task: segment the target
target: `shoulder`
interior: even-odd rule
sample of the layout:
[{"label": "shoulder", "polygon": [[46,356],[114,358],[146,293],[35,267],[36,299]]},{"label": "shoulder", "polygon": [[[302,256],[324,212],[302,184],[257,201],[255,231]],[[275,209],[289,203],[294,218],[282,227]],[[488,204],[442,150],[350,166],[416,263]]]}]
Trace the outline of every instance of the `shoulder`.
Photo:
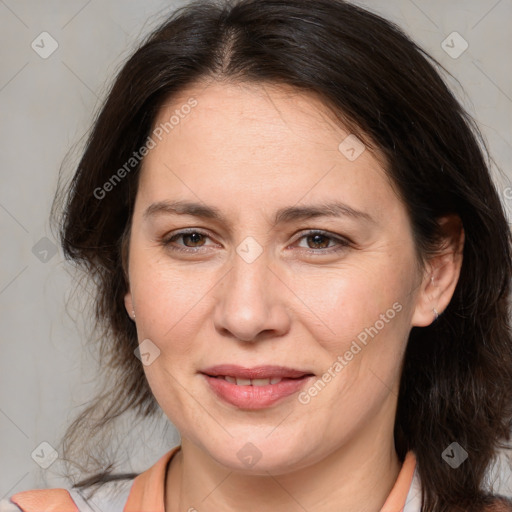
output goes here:
[{"label": "shoulder", "polygon": [[49,489],[33,489],[20,492],[0,501],[0,512],[40,512],[44,510],[66,510],[66,512],[95,512],[99,509],[103,512],[116,512],[123,509],[133,483],[133,478],[119,481],[109,481],[94,489],[83,491],[76,489],[53,488]]},{"label": "shoulder", "polygon": [[[72,512],[79,512],[70,495],[68,490],[60,488],[52,489],[36,489],[19,492],[11,496],[6,500],[2,500],[2,505],[6,510],[6,512],[19,512],[17,511],[30,512],[40,510],[52,509],[55,505],[64,506]],[[4,512],[3,507],[0,511]]]}]

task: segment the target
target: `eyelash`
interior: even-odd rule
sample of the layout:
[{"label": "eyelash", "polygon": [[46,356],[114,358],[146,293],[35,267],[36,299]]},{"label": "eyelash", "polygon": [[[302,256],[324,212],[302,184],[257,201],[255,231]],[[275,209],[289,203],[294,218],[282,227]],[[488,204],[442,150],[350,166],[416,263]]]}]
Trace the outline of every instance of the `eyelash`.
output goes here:
[{"label": "eyelash", "polygon": [[[330,233],[320,230],[309,230],[301,235],[296,241],[297,242],[309,236],[320,235],[328,239],[335,241],[339,244],[338,247],[322,249],[313,249],[301,248],[300,250],[304,251],[307,253],[318,256],[332,253],[345,251],[350,245],[349,241],[339,237],[331,235]],[[171,242],[185,235],[198,234],[205,237],[210,238],[208,234],[198,229],[190,229],[177,232],[169,237],[163,238],[161,241],[162,245],[171,250],[186,253],[198,253],[204,247],[192,248],[184,248],[171,245]]]}]

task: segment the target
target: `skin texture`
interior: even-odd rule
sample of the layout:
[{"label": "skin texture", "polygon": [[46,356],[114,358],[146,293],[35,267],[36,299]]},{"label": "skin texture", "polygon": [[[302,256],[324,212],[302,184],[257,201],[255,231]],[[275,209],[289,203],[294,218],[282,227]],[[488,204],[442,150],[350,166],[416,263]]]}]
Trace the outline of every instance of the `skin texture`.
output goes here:
[{"label": "skin texture", "polygon": [[[411,326],[428,326],[434,319],[433,308],[442,313],[451,299],[460,271],[463,234],[456,218],[443,219],[447,234],[445,250],[427,263],[422,271],[417,260],[411,227],[406,209],[392,188],[378,157],[368,149],[352,162],[337,147],[350,133],[332,121],[322,103],[314,96],[283,87],[212,82],[188,88],[162,108],[154,126],[164,122],[192,96],[198,103],[144,158],[133,216],[128,260],[130,289],[124,300],[129,316],[135,311],[139,343],[148,338],[161,353],[144,371],[157,401],[181,435],[182,447],[169,466],[166,484],[166,512],[194,509],[202,511],[379,511],[394,484],[400,468],[393,441],[393,428],[402,358]],[[311,372],[320,378],[367,328],[385,323],[360,351],[307,403],[300,403],[297,393],[265,409],[243,410],[218,399],[199,371],[214,364],[229,363],[250,367],[262,364],[276,364]],[[272,224],[277,209],[336,200],[371,215],[372,221],[349,217],[323,217]],[[144,211],[155,202],[189,200],[218,208],[227,220],[223,221],[159,212],[144,218]],[[252,237],[264,251],[250,264],[236,252],[246,237]],[[250,441],[262,457],[250,468],[236,454]],[[179,237],[166,247],[163,242],[184,228],[196,228],[207,236]],[[325,239],[307,236],[308,229],[326,230]],[[394,304],[396,315],[376,324]],[[339,245],[336,237],[349,239],[347,248]],[[173,251],[170,247],[187,248],[197,253]]]}]

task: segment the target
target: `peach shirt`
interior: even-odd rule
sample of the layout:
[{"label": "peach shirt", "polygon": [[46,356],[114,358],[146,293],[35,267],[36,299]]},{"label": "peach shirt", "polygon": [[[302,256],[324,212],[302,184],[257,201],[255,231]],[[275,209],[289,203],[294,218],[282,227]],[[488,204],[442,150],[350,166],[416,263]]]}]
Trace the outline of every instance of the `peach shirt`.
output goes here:
[{"label": "peach shirt", "polygon": [[[172,457],[182,446],[176,446],[164,455],[151,467],[134,478],[123,512],[165,512],[164,503],[164,489],[167,467]],[[34,511],[57,512],[80,512],[66,489],[39,489],[16,493],[11,497],[11,501],[16,504],[24,511],[30,512]],[[402,512],[411,486],[416,465],[416,459],[414,454],[411,450],[406,456],[396,481],[380,512]]]}]

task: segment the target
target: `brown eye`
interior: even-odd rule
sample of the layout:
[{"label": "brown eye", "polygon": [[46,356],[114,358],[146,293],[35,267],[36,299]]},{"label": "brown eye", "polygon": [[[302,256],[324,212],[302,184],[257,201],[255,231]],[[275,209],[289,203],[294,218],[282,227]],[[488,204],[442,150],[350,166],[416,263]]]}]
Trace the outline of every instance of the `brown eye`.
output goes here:
[{"label": "brown eye", "polygon": [[[169,237],[162,240],[162,244],[166,247],[172,250],[188,252],[197,252],[193,250],[205,247],[205,240],[210,237],[207,234],[197,230],[190,230],[188,231],[181,231]],[[183,243],[174,243],[181,238]]]},{"label": "brown eye", "polygon": [[307,241],[312,241],[312,245],[314,245],[313,249],[319,249],[328,247],[329,243],[329,238],[324,235],[318,234],[315,234],[306,236]]},{"label": "brown eye", "polygon": [[[301,248],[307,252],[316,255],[322,255],[336,252],[345,251],[350,244],[351,243],[347,240],[338,236],[334,236],[326,232],[320,231],[311,231],[306,233],[301,237],[298,240],[306,239],[307,247],[302,246]],[[334,243],[334,246],[329,244]]]},{"label": "brown eye", "polygon": [[196,247],[202,240],[203,235],[199,233],[195,232],[184,234],[177,236],[179,237],[183,237],[183,240],[188,247],[188,245],[185,240],[190,240],[192,247]]}]

